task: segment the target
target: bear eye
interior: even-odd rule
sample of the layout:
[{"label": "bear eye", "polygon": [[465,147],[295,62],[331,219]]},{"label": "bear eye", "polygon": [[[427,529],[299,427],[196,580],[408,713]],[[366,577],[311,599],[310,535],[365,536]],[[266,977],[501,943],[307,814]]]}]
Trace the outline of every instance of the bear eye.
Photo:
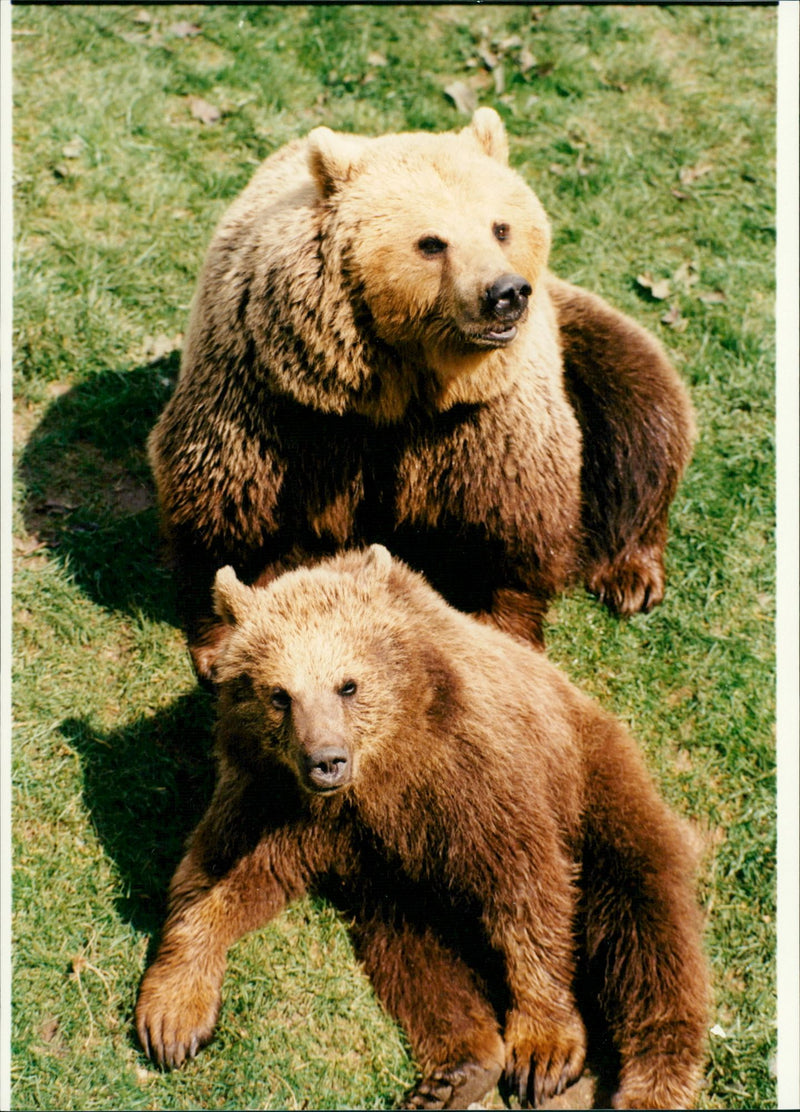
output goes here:
[{"label": "bear eye", "polygon": [[291,704],[291,697],[287,691],[279,687],[272,690],[270,696],[270,700],[273,706],[277,709],[283,711],[287,710]]},{"label": "bear eye", "polygon": [[506,223],[498,222],[493,225],[493,233],[496,239],[502,242],[507,240],[510,235],[510,226]]},{"label": "bear eye", "polygon": [[429,258],[443,253],[447,247],[447,242],[436,236],[424,236],[418,242],[418,247],[422,254]]},{"label": "bear eye", "polygon": [[354,695],[357,689],[357,685],[355,681],[349,680],[344,683],[339,689],[339,695],[341,696],[348,697]]}]

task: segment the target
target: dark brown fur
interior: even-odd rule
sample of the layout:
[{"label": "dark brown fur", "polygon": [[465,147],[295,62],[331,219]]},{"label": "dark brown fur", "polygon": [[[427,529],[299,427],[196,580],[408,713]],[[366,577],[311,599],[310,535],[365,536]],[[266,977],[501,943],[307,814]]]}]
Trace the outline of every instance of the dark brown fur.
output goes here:
[{"label": "dark brown fur", "polygon": [[219,656],[218,781],[214,797],[172,882],[169,913],[157,957],[143,980],[136,1012],[139,1035],[148,1053],[164,1066],[179,1066],[210,1038],[218,1014],[227,947],[309,889],[323,893],[352,920],[354,946],[382,1002],[405,1028],[422,1074],[408,1107],[465,1107],[494,1086],[503,1070],[505,1088],[531,1107],[560,1091],[582,1072],[586,1045],[583,1016],[595,1013],[619,1068],[614,1107],[690,1107],[702,1060],[707,1001],[706,971],[692,881],[692,856],[683,828],[658,797],[635,746],[620,725],[577,691],[541,653],[448,607],[421,578],[376,547],[286,575],[265,589],[246,588],[228,568],[217,576],[217,612],[232,630]]},{"label": "dark brown fur", "polygon": [[[440,135],[338,136],[324,128],[283,148],[266,161],[223,219],[208,252],[188,329],[179,384],[149,441],[162,522],[177,575],[179,600],[196,670],[209,679],[225,629],[212,612],[211,587],[216,568],[230,563],[248,583],[360,543],[382,542],[426,576],[457,608],[489,616],[501,627],[540,645],[549,598],[579,578],[621,614],[649,608],[662,598],[668,509],[691,449],[693,426],[687,394],[654,337],[600,299],[547,273],[549,225],[536,197],[507,163],[507,138],[496,112],[482,108],[463,132]],[[486,290],[503,273],[521,276],[531,289],[512,341],[476,345],[475,334],[487,328]],[[446,235],[448,249],[432,259],[419,253],[419,236]],[[510,230],[500,242],[493,232],[499,221]]]}]

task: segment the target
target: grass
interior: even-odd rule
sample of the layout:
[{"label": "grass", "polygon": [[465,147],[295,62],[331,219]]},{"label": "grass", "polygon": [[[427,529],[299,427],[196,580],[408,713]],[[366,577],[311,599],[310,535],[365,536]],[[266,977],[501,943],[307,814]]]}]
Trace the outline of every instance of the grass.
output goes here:
[{"label": "grass", "polygon": [[[560,275],[599,291],[659,334],[692,392],[701,431],[695,457],[673,507],[667,600],[655,613],[620,623],[578,591],[553,606],[550,655],[633,727],[670,803],[693,820],[707,850],[700,882],[716,996],[702,1108],[775,1107],[773,247],[774,243],[774,10],[744,7],[312,6],[15,6],[13,13],[15,188],[14,842],[12,1091],[14,1108],[391,1107],[415,1075],[401,1035],[380,1009],[353,958],[344,928],[326,905],[308,899],[232,950],[222,1018],[213,1044],[187,1070],[166,1077],[149,1068],[131,1033],[136,988],[163,914],[166,885],[210,789],[208,701],[196,690],[175,621],[168,579],[159,565],[155,510],[142,443],[174,382],[193,284],[215,221],[264,156],[317,124],[365,132],[458,127],[467,120],[443,92],[453,81],[470,81],[480,103],[498,106],[510,132],[513,160],[539,194],[554,224],[553,266]],[[216,124],[196,119],[199,101],[222,112]],[[639,279],[670,282],[661,301]]]}]

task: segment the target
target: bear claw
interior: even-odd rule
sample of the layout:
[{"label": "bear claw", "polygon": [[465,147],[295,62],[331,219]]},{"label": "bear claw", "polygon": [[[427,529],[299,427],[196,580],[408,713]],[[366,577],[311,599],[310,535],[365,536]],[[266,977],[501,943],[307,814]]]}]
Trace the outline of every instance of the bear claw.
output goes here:
[{"label": "bear claw", "polygon": [[400,1107],[404,1109],[467,1109],[488,1093],[498,1082],[501,1072],[500,1066],[487,1067],[475,1062],[467,1062],[451,1067],[441,1067],[434,1070],[416,1084]]},{"label": "bear claw", "polygon": [[530,1025],[522,1016],[507,1025],[506,1035],[507,1049],[507,1063],[500,1085],[501,1094],[506,1102],[512,1097],[517,1099],[521,1108],[536,1108],[552,1097],[559,1095],[582,1074],[584,1064],[586,1043],[583,1023],[575,1013],[566,1023],[551,1030],[525,1030]]},{"label": "bear claw", "polygon": [[646,613],[663,600],[665,575],[661,550],[654,548],[644,548],[596,566],[587,577],[586,588],[613,612],[625,616],[640,612]]},{"label": "bear claw", "polygon": [[210,1041],[219,1011],[220,999],[217,983],[197,977],[193,980],[183,969],[176,970],[156,961],[144,978],[136,1008],[136,1028],[142,1047],[149,1058],[163,1070],[177,1069],[196,1056],[200,1048]]}]

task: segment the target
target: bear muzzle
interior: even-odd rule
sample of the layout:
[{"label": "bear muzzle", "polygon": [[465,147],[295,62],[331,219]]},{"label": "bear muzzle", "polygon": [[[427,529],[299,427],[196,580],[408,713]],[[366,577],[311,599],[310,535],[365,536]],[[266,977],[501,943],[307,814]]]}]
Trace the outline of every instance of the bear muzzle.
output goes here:
[{"label": "bear muzzle", "polygon": [[341,789],[352,781],[352,763],[348,749],[338,745],[329,745],[303,753],[301,771],[306,788],[312,792],[324,794]]},{"label": "bear muzzle", "polygon": [[532,287],[526,279],[516,274],[503,274],[485,290],[481,314],[492,321],[491,326],[472,339],[480,346],[489,347],[500,347],[509,344],[517,335],[517,324],[527,312],[529,298],[532,292]]}]

